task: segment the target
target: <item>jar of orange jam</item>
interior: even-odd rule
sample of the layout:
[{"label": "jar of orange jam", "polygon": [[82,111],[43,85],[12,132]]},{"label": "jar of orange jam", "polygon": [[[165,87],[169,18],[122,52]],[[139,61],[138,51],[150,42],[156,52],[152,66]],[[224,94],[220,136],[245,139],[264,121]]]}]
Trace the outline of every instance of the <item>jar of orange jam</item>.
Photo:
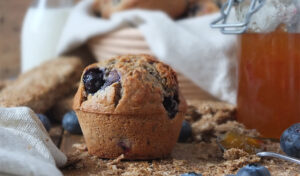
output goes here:
[{"label": "jar of orange jam", "polygon": [[[237,120],[250,129],[257,129],[263,137],[274,138],[279,138],[284,130],[293,124],[300,122],[300,16],[300,0],[229,0],[222,10],[226,16],[221,20],[224,20],[220,27],[224,33],[238,34],[239,42],[238,75],[237,112]],[[234,7],[236,18],[239,23],[231,24],[225,24],[231,7]]]}]

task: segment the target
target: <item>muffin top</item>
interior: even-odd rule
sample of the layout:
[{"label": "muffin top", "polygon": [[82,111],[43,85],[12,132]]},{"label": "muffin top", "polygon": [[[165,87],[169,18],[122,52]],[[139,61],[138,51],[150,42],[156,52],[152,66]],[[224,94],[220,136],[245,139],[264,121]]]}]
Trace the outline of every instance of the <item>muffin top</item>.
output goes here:
[{"label": "muffin top", "polygon": [[74,104],[73,108],[76,110],[105,114],[125,114],[129,115],[142,114],[156,114],[165,113],[171,119],[175,117],[178,112],[185,112],[186,108],[186,103],[179,90],[177,78],[176,74],[171,67],[157,60],[152,56],[148,55],[126,55],[112,58],[112,59],[93,64],[85,68],[82,75],[79,87],[74,99]]}]

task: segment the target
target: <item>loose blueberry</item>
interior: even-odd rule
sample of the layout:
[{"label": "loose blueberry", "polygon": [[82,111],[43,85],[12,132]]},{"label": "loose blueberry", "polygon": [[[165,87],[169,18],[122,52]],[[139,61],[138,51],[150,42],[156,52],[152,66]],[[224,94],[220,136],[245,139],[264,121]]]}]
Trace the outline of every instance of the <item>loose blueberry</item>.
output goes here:
[{"label": "loose blueberry", "polygon": [[37,114],[37,115],[44,126],[47,131],[49,131],[51,127],[51,123],[47,116],[46,116],[42,114]]},{"label": "loose blueberry", "polygon": [[182,126],[178,140],[178,142],[183,143],[187,141],[192,135],[192,129],[189,123],[189,121],[188,123],[185,119],[182,124]]},{"label": "loose blueberry", "polygon": [[88,94],[92,94],[96,92],[104,85],[105,81],[103,78],[104,76],[104,71],[99,68],[92,68],[88,70],[87,70],[83,76],[83,81],[85,89]]},{"label": "loose blueberry", "polygon": [[178,95],[176,94],[172,97],[164,97],[163,104],[164,107],[168,113],[168,115],[172,120],[175,117],[178,111],[178,103],[179,105]]},{"label": "loose blueberry", "polygon": [[70,111],[66,113],[63,118],[62,123],[63,128],[67,131],[73,134],[80,134],[82,133],[81,128],[79,124],[77,116],[75,112],[74,111]]},{"label": "loose blueberry", "polygon": [[202,176],[202,174],[198,174],[194,172],[188,172],[190,173],[181,174],[181,176]]},{"label": "loose blueberry", "polygon": [[269,173],[268,169],[263,166],[256,164],[250,164],[242,168],[237,172],[236,176],[271,176],[270,171]]},{"label": "loose blueberry", "polygon": [[280,145],[282,150],[289,156],[293,157],[300,158],[300,123],[299,123],[292,125],[292,126],[285,130],[281,136],[280,141]]}]

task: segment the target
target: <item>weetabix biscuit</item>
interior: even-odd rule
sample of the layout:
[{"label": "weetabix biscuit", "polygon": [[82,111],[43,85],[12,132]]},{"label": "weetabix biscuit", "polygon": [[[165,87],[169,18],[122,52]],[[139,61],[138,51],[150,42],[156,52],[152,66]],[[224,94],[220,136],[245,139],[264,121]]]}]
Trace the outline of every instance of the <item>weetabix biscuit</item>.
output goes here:
[{"label": "weetabix biscuit", "polygon": [[5,107],[27,106],[34,110],[37,113],[43,113],[55,104],[57,100],[65,95],[69,92],[71,88],[80,78],[84,65],[81,59],[77,57],[62,57],[48,61],[41,65],[19,76],[16,81],[6,86],[0,93],[0,106]]}]

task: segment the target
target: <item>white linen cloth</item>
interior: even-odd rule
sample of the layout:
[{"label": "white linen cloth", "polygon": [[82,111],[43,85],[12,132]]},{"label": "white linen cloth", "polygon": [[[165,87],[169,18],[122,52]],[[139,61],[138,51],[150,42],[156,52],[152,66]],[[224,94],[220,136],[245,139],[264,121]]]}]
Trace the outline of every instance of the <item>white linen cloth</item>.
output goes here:
[{"label": "white linen cloth", "polygon": [[174,21],[162,12],[158,12],[142,10],[133,10],[115,14],[108,20],[99,18],[92,15],[91,10],[92,0],[84,0],[77,5],[72,11],[67,21],[57,49],[57,54],[62,54],[83,44],[89,39],[95,36],[101,35],[120,28],[133,25],[139,29],[142,33],[151,50],[160,60],[169,64],[177,70],[193,81],[199,86],[213,95],[223,100],[233,103],[236,101],[236,60],[235,55],[237,40],[235,36],[229,35],[224,35],[218,30],[214,30],[210,28],[210,23],[219,16],[217,14],[201,17],[185,19]]},{"label": "white linen cloth", "polygon": [[51,140],[48,134],[39,119],[33,111],[26,107],[17,107],[15,108],[0,108],[0,175],[11,175],[34,176],[61,176],[62,174],[56,166],[63,166],[67,160],[66,156],[59,150]]}]

